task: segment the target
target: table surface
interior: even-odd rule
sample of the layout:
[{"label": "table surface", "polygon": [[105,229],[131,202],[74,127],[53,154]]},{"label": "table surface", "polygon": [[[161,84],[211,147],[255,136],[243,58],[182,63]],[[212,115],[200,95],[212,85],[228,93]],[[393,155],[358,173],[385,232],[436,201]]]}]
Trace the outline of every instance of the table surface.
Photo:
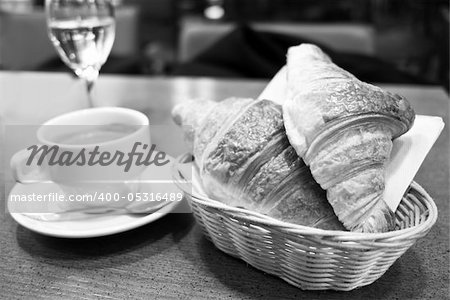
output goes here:
[{"label": "table surface", "polygon": [[[0,298],[96,298],[100,297],[116,299],[133,298],[180,298],[235,299],[273,298],[292,299],[296,298],[319,299],[449,299],[449,131],[446,127],[415,178],[432,196],[439,210],[439,218],[432,230],[407,251],[382,277],[371,285],[348,292],[320,291],[303,291],[288,284],[216,249],[202,234],[191,214],[170,214],[155,222],[127,232],[98,238],[84,239],[68,239],[43,236],[18,225],[4,209],[4,201],[12,183],[8,170],[3,162],[0,174],[3,185],[1,196],[3,212],[0,216]],[[203,98],[219,100],[232,96],[257,97],[266,85],[266,81],[171,78],[157,78],[102,76],[95,87],[94,95],[97,105],[114,105],[135,108],[148,114],[152,124],[161,124],[173,128],[173,132],[163,137],[155,137],[154,142],[159,143],[176,155],[185,151],[179,130],[170,121],[170,110],[174,104],[189,98]],[[56,73],[25,73],[0,72],[0,116],[4,124],[40,124],[49,118],[63,112],[85,107],[83,85],[69,75]],[[439,87],[404,86],[384,85],[385,89],[402,94],[408,98],[418,114],[441,116],[447,124],[449,114],[449,98],[445,91]]]}]

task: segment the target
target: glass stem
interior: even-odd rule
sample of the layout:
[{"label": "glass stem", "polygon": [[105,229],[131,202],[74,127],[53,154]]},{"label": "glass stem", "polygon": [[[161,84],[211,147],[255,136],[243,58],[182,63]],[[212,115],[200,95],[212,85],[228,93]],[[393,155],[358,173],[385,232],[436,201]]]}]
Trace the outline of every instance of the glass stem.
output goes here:
[{"label": "glass stem", "polygon": [[93,108],[94,107],[94,103],[92,95],[92,89],[94,85],[94,81],[96,80],[85,79],[86,86],[87,92],[88,104],[89,108]]},{"label": "glass stem", "polygon": [[81,77],[85,80],[87,92],[88,102],[89,109],[94,107],[94,100],[92,94],[92,90],[95,82],[98,77],[99,73],[98,69],[94,67],[88,67],[82,70],[77,70],[76,73],[79,77]]}]

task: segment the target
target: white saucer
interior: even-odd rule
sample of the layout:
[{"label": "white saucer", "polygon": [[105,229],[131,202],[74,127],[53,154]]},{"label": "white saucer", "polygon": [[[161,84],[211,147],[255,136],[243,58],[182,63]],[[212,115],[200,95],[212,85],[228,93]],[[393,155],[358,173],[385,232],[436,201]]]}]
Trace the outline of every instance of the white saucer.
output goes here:
[{"label": "white saucer", "polygon": [[[156,212],[146,215],[108,215],[80,220],[62,221],[53,222],[49,221],[44,221],[30,218],[23,213],[11,213],[12,218],[21,225],[35,232],[45,235],[57,237],[72,238],[85,238],[109,235],[126,231],[139,227],[157,220],[171,212],[184,200],[179,201],[175,201],[163,207]],[[52,191],[62,193],[58,185],[52,183],[38,184],[21,184],[17,183],[12,189],[10,194],[27,194]],[[171,171],[171,167],[174,160],[171,158],[171,163],[158,167],[151,165],[146,169],[142,175],[142,179],[154,178],[157,169],[159,178],[167,178],[170,185],[170,190],[179,190],[171,180]],[[14,202],[10,201],[10,195],[8,198],[8,211],[13,211]],[[165,177],[161,177],[163,173]]]}]

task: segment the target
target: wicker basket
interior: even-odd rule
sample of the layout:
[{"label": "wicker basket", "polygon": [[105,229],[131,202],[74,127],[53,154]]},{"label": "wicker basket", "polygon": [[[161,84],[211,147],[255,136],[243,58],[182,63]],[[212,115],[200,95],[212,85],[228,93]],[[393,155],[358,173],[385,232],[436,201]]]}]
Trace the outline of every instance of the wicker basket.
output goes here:
[{"label": "wicker basket", "polygon": [[437,220],[437,208],[433,201],[423,188],[413,181],[396,212],[396,230],[385,233],[360,233],[324,230],[282,222],[266,216],[243,209],[232,207],[210,199],[193,195],[191,190],[186,188],[186,182],[179,171],[180,164],[190,161],[190,155],[183,155],[177,159],[174,169],[174,179],[184,191],[197,221],[208,239],[212,241],[217,248],[230,255],[234,256],[267,273],[275,275],[295,286],[305,290],[325,290],[329,289],[346,291],[370,284],[382,276],[392,264],[420,238],[426,235]]}]

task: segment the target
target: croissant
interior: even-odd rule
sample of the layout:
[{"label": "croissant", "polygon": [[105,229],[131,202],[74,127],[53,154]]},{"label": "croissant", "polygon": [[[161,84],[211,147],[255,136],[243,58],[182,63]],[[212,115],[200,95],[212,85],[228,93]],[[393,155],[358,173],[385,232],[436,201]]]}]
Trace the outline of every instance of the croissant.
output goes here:
[{"label": "croissant", "polygon": [[310,168],[314,178],[327,192],[327,198],[339,219],[347,229],[360,232],[385,232],[393,229],[395,225],[394,215],[383,199],[385,173],[385,165],[389,159],[392,147],[392,139],[401,135],[410,129],[416,115],[407,100],[401,96],[384,91],[380,88],[360,81],[354,76],[336,65],[315,45],[303,44],[288,49],[287,62],[287,95],[283,107],[283,115],[287,135],[291,144],[299,155]]},{"label": "croissant", "polygon": [[210,197],[232,206],[241,207],[284,221],[323,229],[346,230],[338,220],[326,198],[325,193],[313,179],[308,168],[295,152],[287,139],[283,123],[281,106],[271,101],[234,98],[230,98],[218,103],[210,101],[187,101],[175,107],[172,112],[175,122],[185,128],[185,137],[193,147],[194,158],[203,186]]}]

